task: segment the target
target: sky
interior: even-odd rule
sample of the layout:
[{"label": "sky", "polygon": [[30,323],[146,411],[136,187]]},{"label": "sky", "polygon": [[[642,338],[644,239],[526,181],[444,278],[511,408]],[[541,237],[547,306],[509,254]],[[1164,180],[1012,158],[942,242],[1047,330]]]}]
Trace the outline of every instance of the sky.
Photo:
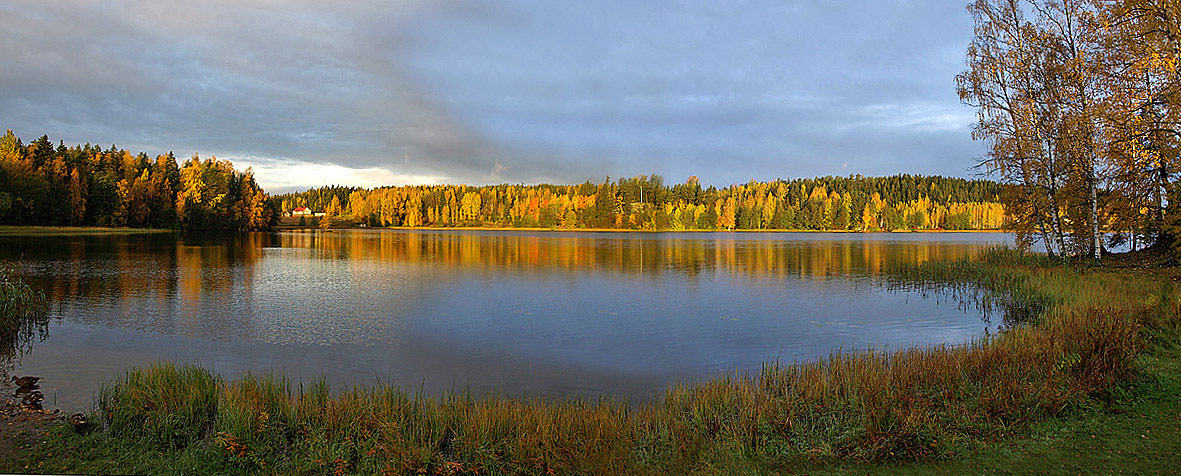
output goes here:
[{"label": "sky", "polygon": [[321,0],[82,1],[0,0],[0,129],[11,129],[27,141],[45,134],[55,141],[112,145],[153,155],[173,150],[179,158],[213,155],[252,169],[267,191],[282,192],[329,184],[365,186],[442,183],[576,183],[656,172],[672,183],[697,175],[707,185],[826,175],[919,173],[970,177],[985,147],[970,138],[975,111],[959,103],[954,86],[973,27],[962,1],[953,0],[549,1],[402,0],[325,2]]}]

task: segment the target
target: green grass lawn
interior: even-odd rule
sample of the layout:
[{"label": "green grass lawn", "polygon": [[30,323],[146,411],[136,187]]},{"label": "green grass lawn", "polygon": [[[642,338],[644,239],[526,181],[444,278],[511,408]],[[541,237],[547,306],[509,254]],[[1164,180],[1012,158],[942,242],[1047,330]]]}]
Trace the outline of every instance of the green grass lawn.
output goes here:
[{"label": "green grass lawn", "polygon": [[910,475],[976,475],[985,474],[1008,475],[1161,475],[1181,473],[1181,346],[1174,345],[1169,349],[1162,349],[1158,355],[1144,358],[1145,379],[1126,388],[1112,405],[1115,410],[1099,407],[1083,410],[1071,415],[1035,424],[1021,437],[988,445],[949,461],[867,465],[863,464],[808,468],[804,473],[812,475],[866,475],[887,474]]}]

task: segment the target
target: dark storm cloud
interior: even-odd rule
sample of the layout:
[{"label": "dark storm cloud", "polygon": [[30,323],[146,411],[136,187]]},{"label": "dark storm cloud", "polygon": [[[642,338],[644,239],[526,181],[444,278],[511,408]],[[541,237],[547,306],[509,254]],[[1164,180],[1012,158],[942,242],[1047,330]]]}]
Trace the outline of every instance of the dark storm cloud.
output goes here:
[{"label": "dark storm cloud", "polygon": [[250,1],[52,2],[0,1],[0,124],[27,137],[43,133],[77,142],[96,141],[155,152],[202,153],[230,157],[257,167],[262,181],[284,189],[333,180],[352,183],[417,182],[573,181],[657,171],[676,181],[692,173],[714,183],[823,174],[919,172],[963,175],[980,148],[969,140],[971,112],[958,104],[952,85],[971,27],[961,4],[944,0],[884,2],[633,2],[596,1],[304,2]]}]

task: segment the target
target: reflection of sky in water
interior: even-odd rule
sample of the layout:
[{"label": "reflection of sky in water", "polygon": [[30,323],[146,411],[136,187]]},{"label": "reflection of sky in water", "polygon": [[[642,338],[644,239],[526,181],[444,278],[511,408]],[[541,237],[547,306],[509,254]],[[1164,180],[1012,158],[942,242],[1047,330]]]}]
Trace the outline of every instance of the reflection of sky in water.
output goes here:
[{"label": "reflection of sky in water", "polygon": [[202,361],[228,374],[281,368],[293,375],[327,375],[338,384],[371,383],[375,379],[434,390],[454,387],[554,395],[624,394],[642,397],[674,381],[737,370],[756,371],[764,361],[806,359],[845,349],[962,341],[981,334],[987,324],[950,301],[885,290],[878,278],[902,264],[971,255],[1010,237],[996,234],[650,234],[363,231],[327,233],[250,234],[239,238],[162,235],[22,238],[0,236],[0,261],[18,262],[32,285],[45,290],[61,319],[21,363],[23,372],[41,372],[58,384],[66,402],[78,402],[102,382],[95,375],[116,375],[128,366],[161,360]]}]

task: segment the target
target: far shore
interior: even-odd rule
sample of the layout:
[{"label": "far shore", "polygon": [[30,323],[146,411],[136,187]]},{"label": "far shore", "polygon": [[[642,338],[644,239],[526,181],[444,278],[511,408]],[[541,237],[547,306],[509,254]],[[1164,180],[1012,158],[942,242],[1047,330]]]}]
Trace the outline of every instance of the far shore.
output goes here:
[{"label": "far shore", "polygon": [[[569,232],[618,233],[847,233],[856,234],[860,233],[875,234],[898,233],[1011,233],[1011,230],[896,230],[892,231],[872,230],[822,230],[800,229],[736,229],[732,230],[712,229],[652,230],[629,229],[623,228],[563,228],[517,227],[467,226],[445,227],[436,226],[424,227],[407,227],[403,226],[371,227],[342,226],[330,228],[334,230],[350,229],[397,230],[450,231],[461,230],[496,231]],[[307,225],[303,226],[280,226],[275,229],[284,231],[293,230],[317,230],[321,228],[315,226]]]},{"label": "far shore", "polygon": [[[710,229],[648,230],[617,228],[563,228],[468,226],[444,227],[440,226],[418,227],[393,226],[383,227],[333,226],[330,230],[401,230],[446,231],[466,230],[483,231],[517,231],[562,233],[568,232],[615,233],[839,233],[862,234],[917,233],[1011,233],[1013,230],[942,230],[938,229],[924,230],[896,230],[892,231],[872,230],[821,230],[799,229],[736,229],[732,230]],[[88,235],[168,233],[180,231],[173,229],[162,229],[77,226],[48,226],[0,225],[0,236],[11,235]],[[281,225],[276,227],[274,231],[319,230],[318,226],[301,226]]]},{"label": "far shore", "polygon": [[169,233],[177,230],[167,229],[104,227],[78,226],[40,226],[0,225],[0,236],[7,235],[76,235],[99,234],[129,234],[152,233]]}]

